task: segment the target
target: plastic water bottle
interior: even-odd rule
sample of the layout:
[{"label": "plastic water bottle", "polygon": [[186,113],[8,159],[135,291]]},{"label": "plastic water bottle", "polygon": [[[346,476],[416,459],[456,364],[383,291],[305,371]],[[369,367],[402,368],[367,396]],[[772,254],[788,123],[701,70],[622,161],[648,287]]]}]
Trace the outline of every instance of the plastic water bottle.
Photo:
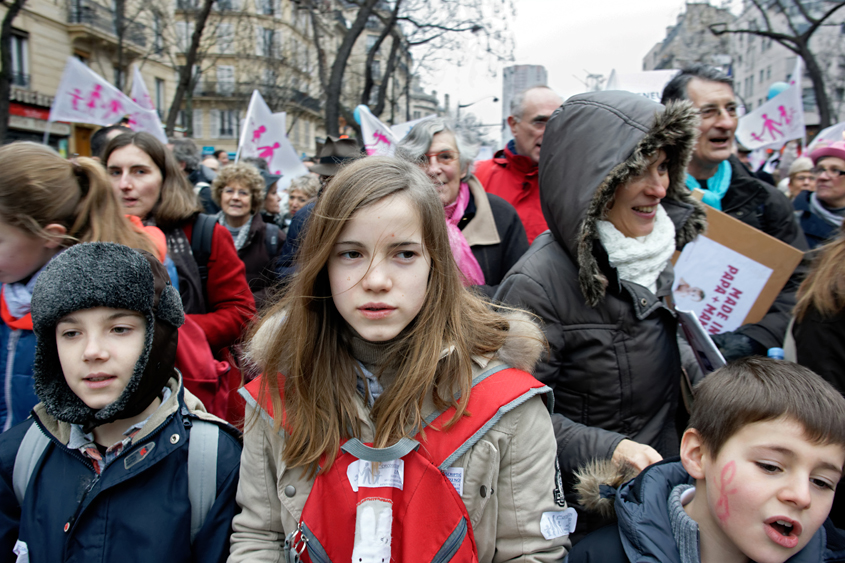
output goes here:
[{"label": "plastic water bottle", "polygon": [[779,360],[784,360],[784,356],[785,357],[783,348],[777,347],[772,347],[774,348],[769,348],[767,354],[769,358]]}]

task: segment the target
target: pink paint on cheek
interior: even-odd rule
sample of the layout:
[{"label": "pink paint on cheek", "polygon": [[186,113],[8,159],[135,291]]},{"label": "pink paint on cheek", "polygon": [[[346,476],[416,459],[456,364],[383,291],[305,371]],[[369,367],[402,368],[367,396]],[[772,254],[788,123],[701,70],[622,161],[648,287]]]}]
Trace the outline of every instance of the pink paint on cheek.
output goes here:
[{"label": "pink paint on cheek", "polygon": [[730,518],[729,495],[737,492],[737,488],[729,489],[727,488],[731,483],[735,476],[736,470],[735,461],[731,461],[723,467],[720,477],[720,496],[716,506],[716,515],[723,522]]}]

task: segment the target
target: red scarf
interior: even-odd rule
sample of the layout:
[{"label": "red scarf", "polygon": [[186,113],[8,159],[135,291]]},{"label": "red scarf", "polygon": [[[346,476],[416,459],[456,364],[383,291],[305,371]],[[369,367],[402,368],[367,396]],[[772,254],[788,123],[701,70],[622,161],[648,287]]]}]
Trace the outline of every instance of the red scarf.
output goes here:
[{"label": "red scarf", "polygon": [[14,329],[26,330],[33,331],[33,324],[31,314],[27,313],[25,316],[18,319],[12,316],[7,307],[2,290],[2,286],[0,286],[0,318],[10,327]]}]

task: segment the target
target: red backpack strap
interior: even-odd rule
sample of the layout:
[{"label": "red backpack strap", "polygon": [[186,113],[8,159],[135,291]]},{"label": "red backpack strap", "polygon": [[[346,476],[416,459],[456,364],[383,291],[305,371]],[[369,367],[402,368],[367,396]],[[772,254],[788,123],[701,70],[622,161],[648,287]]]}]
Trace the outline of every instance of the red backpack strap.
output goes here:
[{"label": "red backpack strap", "polygon": [[451,407],[441,413],[436,413],[425,420],[428,431],[424,440],[420,434],[416,438],[422,445],[419,451],[441,470],[449,468],[454,461],[466,453],[494,425],[507,413],[537,395],[545,395],[547,407],[551,413],[553,405],[553,395],[551,389],[526,372],[501,364],[483,372],[474,379],[466,410],[468,416],[463,416],[452,426],[445,431],[439,430],[455,415],[455,408]]},{"label": "red backpack strap", "polygon": [[[262,380],[266,375],[262,374],[257,377],[238,390],[238,392],[245,401],[250,407],[259,411],[261,417],[271,424],[273,424],[274,412],[272,399],[268,396],[263,398],[263,402],[259,404],[260,389]],[[279,380],[279,395],[284,399],[284,378],[281,374],[277,374]]]}]

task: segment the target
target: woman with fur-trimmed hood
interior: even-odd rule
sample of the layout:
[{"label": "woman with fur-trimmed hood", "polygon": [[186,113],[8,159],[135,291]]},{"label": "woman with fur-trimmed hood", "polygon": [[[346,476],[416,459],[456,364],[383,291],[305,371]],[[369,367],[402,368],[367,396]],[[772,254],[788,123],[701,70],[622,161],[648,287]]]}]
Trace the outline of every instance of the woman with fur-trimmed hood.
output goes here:
[{"label": "woman with fur-trimmed hood", "polygon": [[670,294],[674,276],[670,257],[705,228],[705,213],[684,185],[685,168],[694,144],[697,114],[687,102],[665,107],[640,95],[617,91],[604,91],[573,96],[557,110],[547,125],[539,165],[539,185],[542,208],[550,230],[539,236],[501,284],[495,299],[514,305],[528,307],[543,319],[550,349],[534,374],[555,390],[555,427],[560,465],[566,480],[580,466],[595,458],[625,461],[640,469],[678,451],[679,442],[674,423],[681,372],[675,316],[664,300]]}]

